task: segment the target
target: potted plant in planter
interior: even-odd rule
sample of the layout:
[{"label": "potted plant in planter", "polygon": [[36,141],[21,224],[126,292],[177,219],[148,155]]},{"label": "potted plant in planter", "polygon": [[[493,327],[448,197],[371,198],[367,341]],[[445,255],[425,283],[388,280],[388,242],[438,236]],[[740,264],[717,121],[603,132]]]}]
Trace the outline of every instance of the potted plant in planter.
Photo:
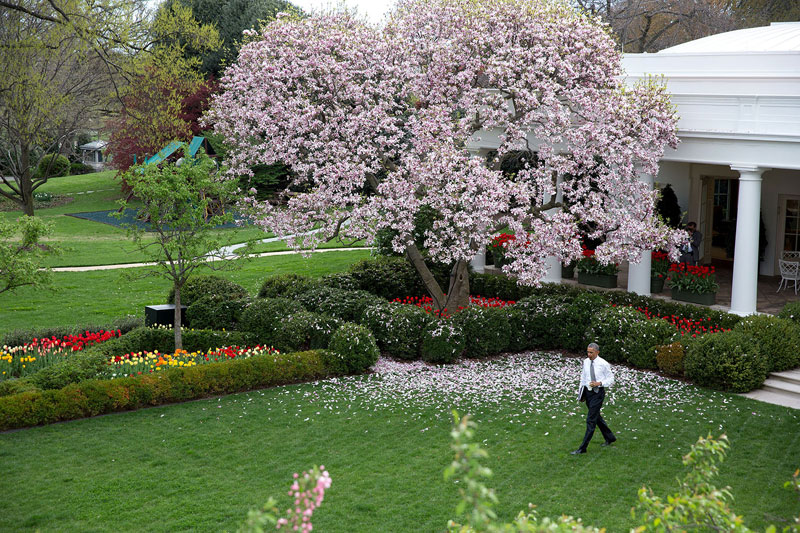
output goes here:
[{"label": "potted plant in planter", "polygon": [[667,252],[657,251],[653,251],[651,255],[651,273],[650,292],[655,294],[662,292],[669,271],[670,263]]},{"label": "potted plant in planter", "polygon": [[668,277],[672,291],[672,299],[706,305],[713,305],[719,285],[716,281],[714,266],[695,266],[684,263],[677,263],[670,266]]},{"label": "potted plant in planter", "polygon": [[493,238],[489,247],[493,260],[494,268],[500,268],[505,264],[505,250],[508,242],[516,240],[514,234],[501,233],[501,234]]},{"label": "potted plant in planter", "polygon": [[571,279],[574,277],[574,273],[576,265],[576,261],[570,261],[570,262],[562,266],[562,270],[561,277],[564,279]]},{"label": "potted plant in planter", "polygon": [[616,288],[617,284],[618,265],[612,263],[604,265],[597,260],[595,256],[595,251],[584,246],[583,249],[583,257],[577,261],[578,279],[579,284],[592,285],[607,288]]}]

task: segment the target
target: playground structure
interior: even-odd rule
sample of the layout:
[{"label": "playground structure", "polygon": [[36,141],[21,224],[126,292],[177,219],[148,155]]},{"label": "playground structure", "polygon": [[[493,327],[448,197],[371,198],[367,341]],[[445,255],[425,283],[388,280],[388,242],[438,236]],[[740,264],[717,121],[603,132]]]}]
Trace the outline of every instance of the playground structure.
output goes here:
[{"label": "playground structure", "polygon": [[[179,141],[173,141],[150,157],[145,158],[143,165],[160,164],[166,161],[178,150],[186,143]],[[209,144],[203,136],[194,136],[188,146],[188,149],[185,155],[194,159],[199,149],[205,145],[206,154],[209,152]],[[210,198],[205,216],[207,218],[215,215],[224,213],[224,206],[219,199]],[[125,202],[127,203],[135,196],[132,189],[128,194]],[[134,165],[136,162],[136,156],[134,153]],[[120,208],[120,212],[125,208]]]}]

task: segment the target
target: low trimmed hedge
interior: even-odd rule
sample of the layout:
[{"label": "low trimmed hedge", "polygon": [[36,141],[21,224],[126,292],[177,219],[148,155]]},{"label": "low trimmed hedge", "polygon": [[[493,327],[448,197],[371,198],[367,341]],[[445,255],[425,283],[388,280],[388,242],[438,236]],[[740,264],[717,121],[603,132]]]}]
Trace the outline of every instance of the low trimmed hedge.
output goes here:
[{"label": "low trimmed hedge", "polygon": [[334,332],[342,325],[342,321],[333,317],[307,311],[303,311],[289,316],[281,322],[276,331],[273,347],[284,352],[299,350],[318,349],[326,349]]},{"label": "low trimmed hedge", "polygon": [[271,345],[275,342],[278,329],[285,318],[294,314],[305,311],[305,308],[299,301],[285,298],[263,298],[254,301],[242,311],[238,326],[241,331],[249,333],[254,336],[259,344]]},{"label": "low trimmed hedge", "polygon": [[648,320],[633,323],[624,340],[621,351],[625,361],[637,368],[658,369],[657,354],[658,347],[669,344],[681,336],[673,325],[658,317]]},{"label": "low trimmed hedge", "polygon": [[296,299],[308,310],[332,316],[345,321],[360,323],[364,312],[370,306],[377,303],[384,303],[385,299],[366,291],[360,290],[347,290],[324,286],[320,286],[311,289],[299,295]]},{"label": "low trimmed hedge", "polygon": [[800,366],[800,333],[796,324],[792,320],[765,315],[759,316],[749,316],[744,318],[735,326],[734,331],[741,331],[756,339],[759,343],[762,352],[768,361],[768,369],[772,372],[788,370]]},{"label": "low trimmed hedge", "polygon": [[308,276],[291,273],[271,276],[264,280],[258,294],[258,298],[294,298],[299,294],[308,290],[318,285],[320,281]]},{"label": "low trimmed hedge", "polygon": [[240,320],[244,310],[250,303],[250,299],[233,299],[227,296],[213,294],[196,299],[186,310],[186,320],[188,325],[193,328],[200,329],[231,330],[237,329]]},{"label": "low trimmed hedge", "polygon": [[464,351],[466,347],[466,339],[463,330],[456,324],[449,320],[441,319],[434,322],[430,323],[424,331],[420,350],[422,359],[427,362],[434,364],[446,364],[454,362]]},{"label": "low trimmed hedge", "polygon": [[326,356],[318,350],[285,354],[277,354],[188,367],[174,367],[155,374],[109,380],[89,380],[71,384],[56,390],[31,391],[0,398],[0,430],[7,430],[159,405],[254,389],[316,380],[341,373],[340,369],[333,367],[326,362]]},{"label": "low trimmed hedge", "polygon": [[435,319],[419,307],[397,303],[386,303],[373,304],[364,311],[361,323],[373,333],[380,349],[392,357],[405,360],[414,360],[420,358],[420,350],[424,333],[428,324],[432,323]]},{"label": "low trimmed hedge", "polygon": [[461,311],[450,319],[462,330],[466,341],[465,356],[471,358],[484,358],[504,352],[508,349],[510,338],[509,321],[503,308],[484,308],[472,306]]},{"label": "low trimmed hedge", "polygon": [[601,356],[609,362],[618,363],[625,363],[626,359],[623,347],[628,336],[636,324],[647,320],[641,313],[628,307],[609,307],[601,310],[593,315],[585,334],[587,343],[595,342],[599,345]]}]

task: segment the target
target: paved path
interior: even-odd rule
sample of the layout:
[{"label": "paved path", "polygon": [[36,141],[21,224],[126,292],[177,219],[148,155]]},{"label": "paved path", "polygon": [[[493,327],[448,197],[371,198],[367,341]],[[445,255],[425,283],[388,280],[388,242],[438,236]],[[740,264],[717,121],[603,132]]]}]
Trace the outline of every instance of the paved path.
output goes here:
[{"label": "paved path", "polygon": [[[152,261],[147,263],[133,263],[91,266],[69,267],[59,267],[50,269],[54,272],[78,272],[108,270],[152,266],[158,265]],[[342,251],[370,250],[370,248],[364,247],[351,247],[347,248],[317,249],[310,253],[318,253]],[[267,252],[258,254],[254,254],[250,257],[262,257],[286,255],[298,254],[303,252],[296,252],[292,250],[283,251]],[[210,261],[215,261],[228,258],[226,257],[215,256],[208,259]],[[237,257],[230,253],[229,258]]]}]

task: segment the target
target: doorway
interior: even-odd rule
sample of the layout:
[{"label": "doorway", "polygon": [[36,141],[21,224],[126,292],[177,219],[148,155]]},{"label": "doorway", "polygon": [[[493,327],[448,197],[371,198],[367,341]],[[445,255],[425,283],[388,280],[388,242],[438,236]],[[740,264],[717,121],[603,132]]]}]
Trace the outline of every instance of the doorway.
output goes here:
[{"label": "doorway", "polygon": [[735,243],[736,223],[738,202],[739,184],[738,179],[724,178],[713,178],[713,198],[711,204],[712,214],[711,219],[711,256],[712,260],[732,261]]},{"label": "doorway", "polygon": [[800,196],[794,196],[780,195],[780,200],[778,225],[779,231],[779,243],[776,249],[780,258],[783,252],[787,252],[800,251]]}]

